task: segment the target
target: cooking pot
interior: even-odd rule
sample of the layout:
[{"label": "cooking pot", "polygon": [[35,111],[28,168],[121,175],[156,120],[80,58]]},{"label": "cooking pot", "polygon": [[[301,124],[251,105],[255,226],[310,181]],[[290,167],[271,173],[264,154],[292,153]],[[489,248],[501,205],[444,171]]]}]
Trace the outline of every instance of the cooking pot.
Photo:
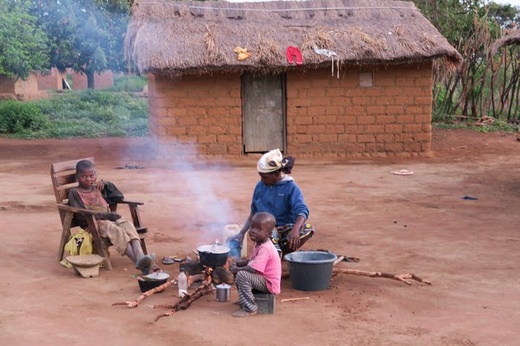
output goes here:
[{"label": "cooking pot", "polygon": [[206,245],[198,247],[198,251],[201,264],[205,266],[212,267],[216,267],[225,265],[230,249],[228,246],[218,245],[214,245]]},{"label": "cooking pot", "polygon": [[220,285],[216,285],[216,300],[220,302],[226,302],[230,300],[230,290],[231,286],[226,284],[218,284]]},{"label": "cooking pot", "polygon": [[[141,292],[145,292],[166,283],[170,275],[164,272],[159,272],[141,276],[138,276],[138,281]],[[164,291],[164,289],[162,290],[158,292],[160,292]]]}]

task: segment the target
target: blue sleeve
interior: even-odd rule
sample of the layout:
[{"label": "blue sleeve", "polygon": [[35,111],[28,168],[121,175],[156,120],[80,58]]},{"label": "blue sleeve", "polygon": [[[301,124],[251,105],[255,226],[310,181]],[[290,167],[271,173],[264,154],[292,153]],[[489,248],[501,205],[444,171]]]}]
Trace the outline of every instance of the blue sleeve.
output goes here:
[{"label": "blue sleeve", "polygon": [[293,187],[290,198],[292,218],[295,222],[298,216],[301,215],[307,220],[309,216],[309,210],[307,205],[306,205],[302,191],[296,183],[292,183]]},{"label": "blue sleeve", "polygon": [[261,182],[259,181],[256,185],[253,194],[251,204],[251,211],[252,215],[253,215],[258,212],[258,208],[255,202],[260,194],[261,194]]}]

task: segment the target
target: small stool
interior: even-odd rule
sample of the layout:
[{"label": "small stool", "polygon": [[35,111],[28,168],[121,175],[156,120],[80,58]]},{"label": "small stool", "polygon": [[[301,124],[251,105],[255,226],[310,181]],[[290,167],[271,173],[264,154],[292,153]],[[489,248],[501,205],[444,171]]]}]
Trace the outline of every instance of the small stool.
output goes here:
[{"label": "small stool", "polygon": [[252,292],[255,299],[255,301],[258,306],[258,314],[273,314],[275,309],[275,297],[273,294],[254,290]]},{"label": "small stool", "polygon": [[94,254],[88,255],[70,256],[66,257],[66,260],[72,265],[73,269],[76,274],[86,278],[93,277],[97,277],[99,274],[99,266],[104,260],[101,256]]}]

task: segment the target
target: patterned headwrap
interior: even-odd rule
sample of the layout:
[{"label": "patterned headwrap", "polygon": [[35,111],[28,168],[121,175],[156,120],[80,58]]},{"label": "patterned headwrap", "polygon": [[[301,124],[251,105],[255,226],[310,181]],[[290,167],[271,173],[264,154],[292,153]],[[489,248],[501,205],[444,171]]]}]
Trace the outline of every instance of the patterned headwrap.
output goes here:
[{"label": "patterned headwrap", "polygon": [[286,165],[283,161],[283,155],[279,149],[274,149],[264,154],[259,160],[257,164],[257,169],[259,173],[268,173],[276,171],[284,167]]}]

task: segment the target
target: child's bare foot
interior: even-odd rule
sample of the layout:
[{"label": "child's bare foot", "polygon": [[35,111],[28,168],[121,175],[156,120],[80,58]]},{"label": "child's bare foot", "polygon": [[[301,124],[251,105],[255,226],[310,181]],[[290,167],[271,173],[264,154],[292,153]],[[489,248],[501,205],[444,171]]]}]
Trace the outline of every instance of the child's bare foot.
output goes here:
[{"label": "child's bare foot", "polygon": [[257,311],[253,311],[249,312],[242,309],[240,309],[232,314],[233,317],[247,317],[252,316],[257,314]]}]

